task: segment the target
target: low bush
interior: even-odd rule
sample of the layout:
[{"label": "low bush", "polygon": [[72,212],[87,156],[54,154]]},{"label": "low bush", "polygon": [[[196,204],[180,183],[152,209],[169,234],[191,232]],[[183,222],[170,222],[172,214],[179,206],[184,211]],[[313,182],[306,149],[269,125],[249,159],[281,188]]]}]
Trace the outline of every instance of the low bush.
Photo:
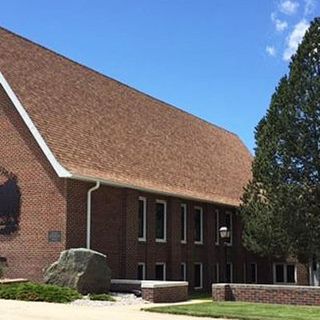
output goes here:
[{"label": "low bush", "polygon": [[68,288],[51,285],[28,283],[22,283],[18,284],[0,284],[0,299],[24,300],[25,301],[41,301],[50,302],[65,303],[73,301],[77,299],[81,299],[82,297],[78,292],[72,289]]},{"label": "low bush", "polygon": [[116,300],[111,296],[107,294],[90,294],[89,297],[90,300],[103,301],[108,301],[115,302]]}]

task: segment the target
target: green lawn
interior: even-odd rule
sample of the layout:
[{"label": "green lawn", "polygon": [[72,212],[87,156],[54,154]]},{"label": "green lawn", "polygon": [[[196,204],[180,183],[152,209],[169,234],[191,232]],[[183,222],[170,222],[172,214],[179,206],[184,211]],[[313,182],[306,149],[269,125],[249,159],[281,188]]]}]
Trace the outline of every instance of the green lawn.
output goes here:
[{"label": "green lawn", "polygon": [[221,318],[225,318],[247,320],[320,320],[320,307],[298,306],[281,305],[248,303],[236,302],[206,302],[202,303],[185,305],[179,305],[163,307],[146,308],[145,311],[178,314],[204,317]]}]

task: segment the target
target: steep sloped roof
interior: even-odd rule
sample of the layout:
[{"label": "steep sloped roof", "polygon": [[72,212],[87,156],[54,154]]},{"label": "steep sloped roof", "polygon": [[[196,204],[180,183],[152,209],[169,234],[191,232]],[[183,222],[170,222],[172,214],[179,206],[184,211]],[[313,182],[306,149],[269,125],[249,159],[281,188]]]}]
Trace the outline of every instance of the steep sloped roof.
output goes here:
[{"label": "steep sloped roof", "polygon": [[0,70],[60,164],[74,175],[101,179],[138,188],[231,205],[238,205],[245,185],[251,176],[251,155],[245,146],[236,135],[129,87],[119,82],[81,65],[4,29],[0,28]]}]

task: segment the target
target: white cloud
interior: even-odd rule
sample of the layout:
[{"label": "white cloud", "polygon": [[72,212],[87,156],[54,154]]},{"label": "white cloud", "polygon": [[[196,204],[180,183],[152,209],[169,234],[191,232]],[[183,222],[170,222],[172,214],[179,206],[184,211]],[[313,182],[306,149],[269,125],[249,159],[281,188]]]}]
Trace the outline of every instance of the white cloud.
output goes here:
[{"label": "white cloud", "polygon": [[297,1],[289,0],[281,0],[280,4],[279,5],[279,10],[283,13],[287,15],[291,15],[295,14],[299,6],[299,3]]},{"label": "white cloud", "polygon": [[273,46],[266,46],[266,51],[269,56],[275,57],[277,52],[276,53],[276,48]]},{"label": "white cloud", "polygon": [[314,12],[316,4],[316,0],[304,0],[305,4],[304,11],[304,15],[306,16],[312,14]]},{"label": "white cloud", "polygon": [[280,32],[285,31],[283,30],[287,29],[288,25],[287,21],[281,20],[277,18],[276,13],[272,13],[271,15],[271,19],[274,24],[277,31]]},{"label": "white cloud", "polygon": [[290,60],[291,56],[295,53],[298,47],[298,46],[302,40],[305,33],[309,26],[308,22],[304,19],[299,22],[299,23],[295,25],[292,31],[289,35],[286,41],[286,46],[285,50],[283,54],[283,59],[286,61]]}]

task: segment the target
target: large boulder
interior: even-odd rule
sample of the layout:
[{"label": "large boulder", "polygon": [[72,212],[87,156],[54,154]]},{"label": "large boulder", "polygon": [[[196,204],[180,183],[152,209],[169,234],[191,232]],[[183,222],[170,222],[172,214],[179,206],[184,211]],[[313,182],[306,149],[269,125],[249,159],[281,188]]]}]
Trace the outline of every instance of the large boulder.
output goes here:
[{"label": "large boulder", "polygon": [[106,256],[98,252],[88,249],[80,248],[78,249],[70,249],[62,252],[58,260],[52,264],[49,268],[45,270],[44,277],[45,283],[68,287],[75,289],[82,294],[95,293],[104,293],[109,292],[111,276],[111,271],[107,265]]}]

